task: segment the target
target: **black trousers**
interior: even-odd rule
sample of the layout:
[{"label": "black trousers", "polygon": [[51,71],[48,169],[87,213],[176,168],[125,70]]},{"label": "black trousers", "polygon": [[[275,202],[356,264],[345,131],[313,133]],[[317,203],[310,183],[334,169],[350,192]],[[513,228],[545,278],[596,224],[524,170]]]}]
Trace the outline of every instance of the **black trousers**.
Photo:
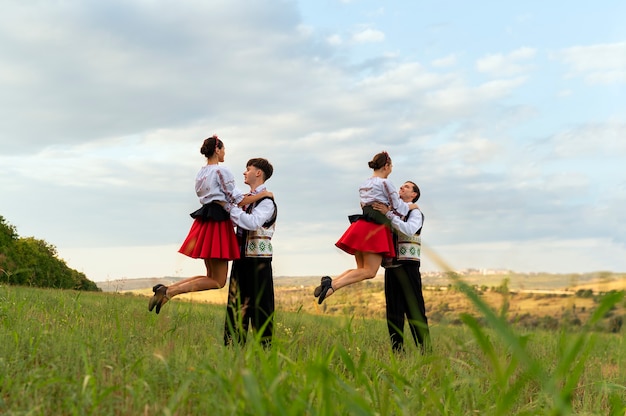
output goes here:
[{"label": "black trousers", "polygon": [[408,321],[410,330],[415,343],[423,351],[431,349],[430,336],[422,289],[421,275],[418,262],[405,263],[398,267],[385,269],[385,278],[386,317],[391,342],[393,350],[402,350],[404,345],[404,335],[405,315]]},{"label": "black trousers", "polygon": [[234,340],[243,345],[246,341],[248,329],[251,324],[254,331],[260,332],[260,340],[264,346],[270,346],[272,341],[275,300],[271,259],[255,258],[242,258],[233,262],[231,270],[225,324],[224,339],[225,345],[230,345]]}]

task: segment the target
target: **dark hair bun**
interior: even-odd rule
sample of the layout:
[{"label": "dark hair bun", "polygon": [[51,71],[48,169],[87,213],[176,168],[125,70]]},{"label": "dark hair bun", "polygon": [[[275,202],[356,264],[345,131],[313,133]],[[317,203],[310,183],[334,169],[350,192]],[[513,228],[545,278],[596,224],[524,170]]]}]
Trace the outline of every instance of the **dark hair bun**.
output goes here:
[{"label": "dark hair bun", "polygon": [[368,162],[368,166],[372,169],[376,170],[381,168],[385,166],[387,163],[391,163],[391,159],[386,151],[384,151],[375,155],[372,160]]},{"label": "dark hair bun", "polygon": [[221,140],[216,136],[218,135],[214,135],[206,139],[205,139],[201,147],[200,152],[203,155],[208,158],[212,156],[217,148],[222,148],[223,144]]}]

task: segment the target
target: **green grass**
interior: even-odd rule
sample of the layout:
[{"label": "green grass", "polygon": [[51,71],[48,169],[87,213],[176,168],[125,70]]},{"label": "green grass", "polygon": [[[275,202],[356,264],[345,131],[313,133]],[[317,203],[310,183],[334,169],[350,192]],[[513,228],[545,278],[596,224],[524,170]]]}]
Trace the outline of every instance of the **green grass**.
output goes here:
[{"label": "green grass", "polygon": [[0,286],[0,415],[315,415],[521,415],[624,415],[626,411],[626,347],[624,331],[618,335],[590,331],[596,321],[614,305],[623,301],[623,293],[609,294],[583,330],[575,332],[519,332],[507,323],[503,313],[487,308],[469,286],[457,282],[482,313],[486,325],[481,326],[473,316],[463,315],[464,326],[435,326],[431,329],[434,352],[423,357],[408,341],[406,354],[392,354],[383,320],[343,318],[277,311],[274,347],[266,351],[253,339],[244,348],[223,346],[224,306],[172,301],[158,315],[147,312],[147,298],[125,295]]}]

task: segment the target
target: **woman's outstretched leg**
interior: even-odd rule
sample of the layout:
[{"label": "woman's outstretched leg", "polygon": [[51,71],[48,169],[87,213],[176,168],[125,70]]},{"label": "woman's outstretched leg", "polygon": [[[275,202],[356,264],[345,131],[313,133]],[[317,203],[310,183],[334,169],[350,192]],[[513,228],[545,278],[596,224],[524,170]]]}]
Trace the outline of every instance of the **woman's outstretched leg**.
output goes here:
[{"label": "woman's outstretched leg", "polygon": [[195,276],[175,283],[169,286],[157,285],[153,288],[155,294],[151,299],[149,303],[149,308],[150,312],[156,305],[156,313],[158,314],[162,306],[173,297],[181,294],[223,288],[227,279],[227,275],[228,261],[219,259],[205,259],[205,264],[207,271],[207,276]]},{"label": "woman's outstretched leg", "polygon": [[375,277],[381,264],[382,259],[382,255],[377,253],[359,252],[355,252],[355,259],[357,264],[357,268],[348,270],[344,272],[334,279],[325,280],[323,277],[321,291],[316,289],[315,293],[319,293],[318,303],[321,304],[324,299],[331,295],[340,288],[368,279]]},{"label": "woman's outstretched leg", "polygon": [[343,287],[365,280],[370,279],[375,277],[380,267],[382,260],[382,255],[377,253],[357,252],[355,256],[357,263],[357,269],[352,269],[333,280],[332,285],[332,291],[335,291]]}]

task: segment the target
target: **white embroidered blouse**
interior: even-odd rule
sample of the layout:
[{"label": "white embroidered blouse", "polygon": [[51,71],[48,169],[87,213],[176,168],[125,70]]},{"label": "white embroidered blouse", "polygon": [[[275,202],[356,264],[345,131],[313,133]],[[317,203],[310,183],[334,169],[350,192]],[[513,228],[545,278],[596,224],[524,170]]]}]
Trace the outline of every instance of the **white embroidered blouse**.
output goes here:
[{"label": "white embroidered blouse", "polygon": [[[244,197],[243,193],[236,188],[233,173],[227,168],[220,165],[213,164],[203,166],[197,174],[195,182],[195,190],[201,204],[205,204],[216,201],[223,201],[232,204],[238,204]],[[229,210],[230,206],[227,204],[225,209]]]},{"label": "white embroidered blouse", "polygon": [[370,205],[376,201],[380,202],[386,205],[390,206],[395,215],[403,217],[409,212],[409,205],[401,200],[395,187],[390,180],[374,176],[369,178],[360,186],[359,191],[361,206]]}]

